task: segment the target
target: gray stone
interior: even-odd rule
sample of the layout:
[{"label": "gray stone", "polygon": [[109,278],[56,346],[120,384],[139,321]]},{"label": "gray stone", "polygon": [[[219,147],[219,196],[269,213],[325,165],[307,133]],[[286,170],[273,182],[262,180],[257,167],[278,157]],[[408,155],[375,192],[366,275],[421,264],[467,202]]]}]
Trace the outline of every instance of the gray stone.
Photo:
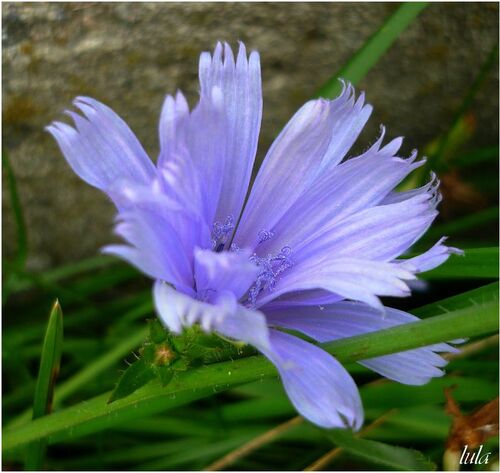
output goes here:
[{"label": "gray stone", "polygon": [[[238,39],[260,52],[263,72],[264,116],[260,144],[259,159],[288,118],[355,52],[398,5],[386,3],[4,3],[2,7],[3,21],[3,146],[7,151],[16,175],[29,233],[29,268],[42,269],[96,254],[100,247],[111,240],[113,208],[104,196],[78,179],[67,166],[56,145],[43,127],[59,117],[76,95],[90,95],[110,105],[128,122],[153,158],[157,153],[157,120],[164,95],[182,88],[193,105],[197,94],[197,62],[200,51],[211,49],[217,40],[226,40],[234,45]],[[421,148],[448,126],[453,115],[498,36],[498,5],[485,3],[436,3],[429,6],[358,86],[375,108],[362,148],[373,141],[381,122],[388,126],[388,137],[406,135],[406,149]],[[495,71],[486,82],[473,106],[478,125],[472,145],[479,146],[498,142],[498,76]],[[16,236],[7,188],[4,181],[3,204],[3,257],[12,257],[16,247]]]}]

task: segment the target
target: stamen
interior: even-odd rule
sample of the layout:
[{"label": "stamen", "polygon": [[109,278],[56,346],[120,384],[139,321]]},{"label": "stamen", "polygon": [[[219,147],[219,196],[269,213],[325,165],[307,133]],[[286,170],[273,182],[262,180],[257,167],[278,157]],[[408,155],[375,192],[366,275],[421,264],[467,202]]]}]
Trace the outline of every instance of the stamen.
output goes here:
[{"label": "stamen", "polygon": [[274,233],[272,231],[264,230],[260,230],[258,234],[258,244],[260,244],[270,239],[274,236]]},{"label": "stamen", "polygon": [[249,259],[261,269],[261,271],[258,275],[255,282],[249,290],[248,295],[248,301],[250,306],[255,306],[258,295],[263,291],[266,290],[272,291],[274,288],[281,274],[286,270],[293,266],[293,262],[291,258],[292,249],[286,245],[275,255],[270,254],[266,257],[260,257],[254,253]]},{"label": "stamen", "polygon": [[224,247],[228,240],[231,234],[235,227],[233,215],[229,215],[226,219],[224,223],[218,221],[214,222],[212,232],[212,248],[215,252],[219,252],[223,251]]}]

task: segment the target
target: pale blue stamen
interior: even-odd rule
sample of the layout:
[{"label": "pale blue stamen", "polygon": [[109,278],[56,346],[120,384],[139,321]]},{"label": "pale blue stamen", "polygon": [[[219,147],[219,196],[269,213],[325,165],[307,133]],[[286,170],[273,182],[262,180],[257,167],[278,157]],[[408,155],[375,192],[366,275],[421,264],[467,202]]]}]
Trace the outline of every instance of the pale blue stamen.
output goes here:
[{"label": "pale blue stamen", "polygon": [[260,230],[258,234],[258,244],[260,244],[270,239],[274,236],[274,233],[272,231],[264,230]]},{"label": "pale blue stamen", "polygon": [[219,252],[223,251],[225,245],[229,239],[231,234],[235,227],[233,215],[229,215],[223,223],[218,221],[214,222],[212,232],[212,248],[215,252]]},{"label": "pale blue stamen", "polygon": [[250,258],[251,261],[258,266],[261,270],[257,277],[255,282],[249,290],[248,293],[248,302],[250,306],[255,306],[258,295],[265,290],[272,291],[274,288],[281,274],[286,270],[293,266],[293,262],[291,258],[292,249],[286,245],[276,255],[270,254],[265,257],[261,257],[254,253]]}]

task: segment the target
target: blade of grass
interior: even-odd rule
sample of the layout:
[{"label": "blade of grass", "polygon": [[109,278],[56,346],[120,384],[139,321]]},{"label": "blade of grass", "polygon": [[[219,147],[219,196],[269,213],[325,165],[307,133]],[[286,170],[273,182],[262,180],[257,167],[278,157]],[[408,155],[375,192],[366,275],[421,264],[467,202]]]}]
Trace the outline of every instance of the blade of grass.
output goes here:
[{"label": "blade of grass", "polygon": [[394,446],[371,440],[356,438],[352,432],[347,430],[333,429],[324,433],[334,444],[357,457],[365,460],[372,464],[380,465],[398,471],[431,471],[437,469],[433,463],[426,459],[424,455],[418,451]]},{"label": "blade of grass", "polygon": [[282,435],[285,432],[299,425],[305,421],[301,416],[297,416],[267,431],[245,443],[216,461],[207,466],[203,471],[219,471],[226,468],[242,458],[249,455],[256,450],[272,442]]},{"label": "blade of grass", "polygon": [[210,459],[235,447],[247,441],[256,435],[254,431],[244,433],[208,443],[193,449],[193,448],[186,450],[162,459],[138,465],[137,470],[169,470],[184,464],[197,460],[201,460]]},{"label": "blade of grass", "polygon": [[[55,383],[59,370],[63,340],[63,326],[62,311],[58,301],[56,300],[51,311],[42,350],[40,362],[39,372],[36,384],[33,405],[33,413],[32,418],[37,419],[50,413],[52,408],[52,402]],[[30,471],[42,470],[46,447],[44,439],[40,439],[30,444],[26,452],[25,469]]]},{"label": "blade of grass", "polygon": [[457,167],[462,168],[480,164],[484,162],[493,161],[498,160],[499,154],[499,146],[497,145],[487,147],[478,149],[462,155],[457,156],[453,161],[453,165]]},{"label": "blade of grass", "polygon": [[[151,291],[148,290],[132,295],[114,299],[108,302],[101,304],[97,307],[93,306],[89,306],[76,310],[72,311],[70,315],[65,318],[65,328],[72,328],[91,323],[96,318],[102,318],[104,313],[110,316],[118,314],[116,325],[120,325],[121,317],[131,320],[141,316],[140,309],[148,300],[151,305]],[[21,345],[40,338],[43,334],[43,328],[42,324],[32,324],[17,325],[12,328],[3,330],[4,348],[8,346],[9,348],[16,349]],[[125,314],[120,313],[127,310]]]},{"label": "blade of grass", "polygon": [[478,74],[463,100],[459,108],[452,119],[448,132],[443,136],[435,153],[431,154],[422,169],[423,169],[422,173],[424,177],[428,175],[429,171],[439,165],[439,160],[441,159],[448,144],[451,133],[454,128],[470,107],[475,97],[486,77],[498,58],[498,43],[496,43],[490,51],[485,61],[481,67]]},{"label": "blade of grass", "polygon": [[[103,430],[113,426],[188,403],[194,400],[227,390],[232,386],[251,381],[276,376],[276,371],[272,364],[261,355],[208,365],[181,373],[166,387],[162,387],[158,382],[154,381],[127,397],[108,405],[109,392],[85,402],[53,414],[45,418],[32,421],[17,428],[4,430],[3,447],[6,451],[20,447],[32,441],[48,437],[52,442],[70,433],[73,437]],[[380,356],[453,339],[487,334],[498,331],[498,300],[477,306],[473,304],[469,307],[428,319],[354,337],[344,339],[321,345],[324,349],[333,354],[342,362],[350,362]]]},{"label": "blade of grass", "polygon": [[[96,359],[86,367],[59,385],[55,392],[54,405],[59,406],[70,396],[76,392],[87,383],[103,372],[111,367],[140,345],[145,339],[149,330],[145,328],[136,332],[130,337],[125,339],[110,351],[105,353]],[[24,424],[29,421],[31,415],[31,411],[27,410],[14,419],[8,426],[10,428]]]},{"label": "blade of grass", "polygon": [[499,207],[493,207],[482,211],[474,213],[458,219],[438,225],[432,228],[426,233],[425,238],[427,240],[434,240],[439,238],[443,235],[452,236],[468,230],[475,229],[487,224],[498,221],[499,215]]},{"label": "blade of grass", "polygon": [[[118,265],[123,264],[121,261],[114,257],[102,255],[63,266],[41,273],[36,273],[40,280],[48,284],[60,282],[62,280],[77,276],[81,274],[93,271],[113,265]],[[18,292],[30,289],[37,286],[37,280],[34,280],[30,277],[25,278],[27,279],[19,279],[12,287],[12,292]],[[34,274],[30,274],[26,276],[32,276]]]},{"label": "blade of grass", "polygon": [[428,280],[439,279],[471,279],[473,278],[486,279],[490,278],[497,279],[499,275],[499,247],[489,247],[487,248],[476,248],[464,250],[465,256],[453,255],[443,264],[433,270],[421,274],[422,279]]},{"label": "blade of grass", "polygon": [[[386,442],[401,442],[407,440],[414,441],[424,439],[433,441],[443,443],[446,439],[450,425],[450,417],[445,414],[441,405],[422,405],[399,410],[387,420],[385,424],[378,429],[369,433],[367,436],[370,439]],[[367,409],[366,414],[368,418],[371,409]]]},{"label": "blade of grass", "polygon": [[[13,262],[5,264],[4,261],[4,267],[14,274],[24,268],[26,262],[28,251],[28,241],[27,232],[23,210],[17,187],[16,179],[13,171],[6,151],[2,151],[2,167],[6,175],[8,190],[10,198],[10,203],[12,208],[17,235],[17,251]],[[12,291],[12,287],[11,283],[16,279],[8,277],[4,282],[2,292],[3,296],[2,301],[5,302]]]},{"label": "blade of grass", "polygon": [[355,85],[360,81],[379,60],[382,56],[406,29],[416,18],[421,11],[427,6],[427,2],[409,2],[403,4],[389,17],[385,21],[378,31],[367,40],[364,44],[335,75],[328,80],[320,89],[317,96],[328,98],[332,98],[338,95],[341,89],[339,78],[345,79]]},{"label": "blade of grass", "polygon": [[436,302],[411,310],[413,314],[424,318],[442,313],[445,313],[472,306],[480,306],[484,304],[498,300],[499,296],[499,282],[495,282]]},{"label": "blade of grass", "polygon": [[[336,447],[320,457],[314,462],[305,468],[304,471],[319,471],[323,470],[336,458],[342,453],[342,447]],[[394,415],[398,411],[392,410],[383,414],[361,430],[359,433],[355,434],[355,438],[363,438],[372,431],[376,429],[389,418]]]}]

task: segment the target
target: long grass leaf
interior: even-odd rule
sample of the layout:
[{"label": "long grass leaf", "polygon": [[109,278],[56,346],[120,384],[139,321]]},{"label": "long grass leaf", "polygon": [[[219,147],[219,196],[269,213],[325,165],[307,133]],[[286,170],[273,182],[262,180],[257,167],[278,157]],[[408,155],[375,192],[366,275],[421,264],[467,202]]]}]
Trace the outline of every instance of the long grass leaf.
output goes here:
[{"label": "long grass leaf", "polygon": [[4,281],[2,289],[3,303],[5,302],[13,290],[12,285],[16,280],[15,274],[24,269],[28,253],[28,238],[23,209],[19,195],[15,176],[6,151],[2,151],[2,167],[6,175],[8,190],[10,198],[10,203],[12,208],[17,235],[17,251],[13,262],[4,262],[3,265],[9,272],[9,276]]},{"label": "long grass leaf", "polygon": [[425,238],[427,240],[433,240],[437,239],[443,235],[454,236],[466,231],[479,228],[484,225],[498,221],[499,217],[499,207],[492,207],[449,222],[443,223],[432,228],[426,233]]},{"label": "long grass leaf", "polygon": [[[35,389],[32,418],[37,419],[50,413],[52,406],[53,395],[55,383],[59,370],[63,339],[63,326],[62,311],[58,301],[56,300],[51,311],[42,350],[38,377]],[[30,445],[27,451],[25,465],[26,470],[38,470],[42,469],[46,447],[44,439],[39,439]]]},{"label": "long grass leaf", "polygon": [[421,11],[427,6],[427,2],[409,2],[403,4],[387,19],[376,33],[370,37],[358,51],[352,55],[348,62],[332,77],[321,87],[317,95],[322,97],[331,98],[335,97],[341,90],[340,78],[344,79],[355,85],[361,80],[378,61],[389,48],[416,18]]},{"label": "long grass leaf", "polygon": [[464,116],[472,104],[477,93],[498,58],[498,42],[491,49],[486,59],[480,69],[473,83],[467,92],[460,106],[456,112],[452,120],[447,132],[443,135],[435,152],[430,154],[425,164],[419,172],[421,173],[423,180],[425,180],[430,170],[438,167],[450,140],[450,138],[456,126]]},{"label": "long grass leaf", "polygon": [[335,445],[342,448],[351,454],[357,457],[365,460],[372,464],[379,465],[393,470],[404,471],[428,471],[435,470],[436,466],[431,462],[425,458],[423,454],[417,451],[394,446],[371,440],[356,438],[353,433],[347,430],[335,429],[324,433]]},{"label": "long grass leaf", "polygon": [[465,256],[452,255],[445,263],[433,270],[421,274],[421,277],[426,280],[439,279],[497,279],[499,275],[499,251],[498,247],[489,247],[487,248],[477,248],[464,250]]}]

